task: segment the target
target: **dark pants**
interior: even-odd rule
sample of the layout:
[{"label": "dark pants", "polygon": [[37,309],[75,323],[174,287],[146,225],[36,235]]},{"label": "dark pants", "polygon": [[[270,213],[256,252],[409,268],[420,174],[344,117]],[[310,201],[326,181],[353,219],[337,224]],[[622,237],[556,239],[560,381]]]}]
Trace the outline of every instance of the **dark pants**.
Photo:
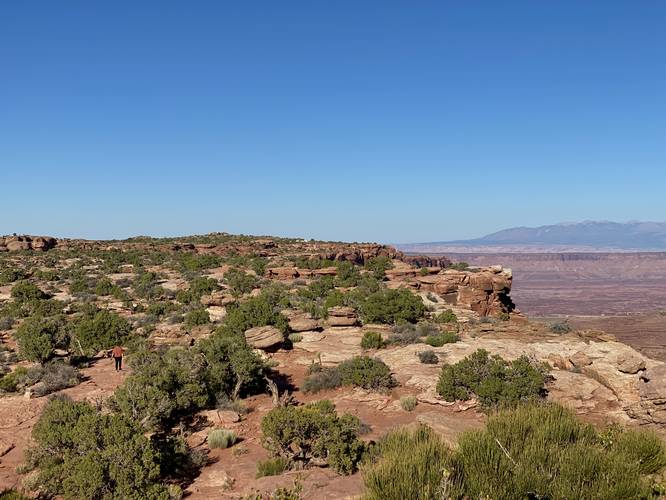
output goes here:
[{"label": "dark pants", "polygon": [[114,357],[115,363],[115,367],[116,371],[121,370],[122,370],[122,357]]}]

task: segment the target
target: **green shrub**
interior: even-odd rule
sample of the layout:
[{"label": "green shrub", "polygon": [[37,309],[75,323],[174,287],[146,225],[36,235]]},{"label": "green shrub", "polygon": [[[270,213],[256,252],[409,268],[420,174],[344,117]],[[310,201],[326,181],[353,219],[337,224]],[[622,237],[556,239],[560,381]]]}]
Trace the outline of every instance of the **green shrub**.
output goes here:
[{"label": "green shrub", "polygon": [[409,323],[404,323],[395,325],[394,325],[387,341],[388,344],[401,345],[408,345],[421,342],[421,331],[416,329],[416,325]]},{"label": "green shrub", "polygon": [[362,338],[361,343],[361,347],[364,349],[379,349],[384,346],[384,342],[382,337],[380,333],[374,332],[365,332]]},{"label": "green shrub", "polygon": [[290,296],[290,305],[310,314],[313,318],[321,318],[327,316],[327,309],[335,305],[342,305],[343,301],[342,294],[335,290],[334,278],[330,276],[324,276],[312,281],[307,287],[299,288],[296,294]]},{"label": "green shrub", "polygon": [[648,445],[630,446],[630,451],[621,444],[623,440],[634,441],[641,432],[627,436],[621,431],[616,441],[605,446],[599,434],[589,425],[580,422],[571,411],[554,404],[527,404],[490,416],[485,430],[466,433],[459,440],[455,463],[456,479],[452,497],[465,495],[470,498],[490,497],[495,498],[618,498],[651,498],[649,482],[641,476],[648,471],[656,472],[663,469],[666,458],[663,444],[651,436],[640,437],[639,441]]},{"label": "green shrub", "polygon": [[266,477],[267,476],[276,476],[281,474],[291,467],[291,462],[289,459],[282,457],[276,457],[257,462],[257,467],[256,478]]},{"label": "green shrub", "polygon": [[550,325],[550,330],[552,333],[561,334],[565,334],[571,332],[572,328],[571,327],[568,323],[564,322],[556,322]]},{"label": "green shrub", "polygon": [[390,258],[386,256],[379,256],[368,259],[365,263],[364,268],[372,272],[372,273],[375,278],[380,280],[385,278],[385,271],[391,269],[393,265]]},{"label": "green shrub", "polygon": [[378,323],[393,324],[399,322],[403,322],[414,323],[424,316],[426,310],[425,306],[420,298],[406,289],[381,289],[367,296],[360,304],[360,311],[362,319],[366,323]]},{"label": "green shrub", "polygon": [[0,271],[0,285],[6,285],[20,280],[24,280],[27,276],[22,270],[14,268],[8,268]]},{"label": "green shrub", "polygon": [[465,271],[469,269],[469,264],[466,262],[460,262],[456,263],[451,263],[448,267],[448,269],[458,270],[461,271]]},{"label": "green shrub", "polygon": [[135,278],[132,283],[132,287],[137,297],[148,299],[155,299],[164,296],[165,291],[159,284],[160,277],[157,273],[151,272],[140,272]]},{"label": "green shrub", "polygon": [[365,356],[356,356],[339,364],[337,368],[343,385],[351,385],[374,390],[384,391],[396,386],[397,384],[391,373],[390,369],[383,361]]},{"label": "green shrub", "polygon": [[425,339],[425,343],[433,347],[440,347],[446,344],[454,343],[460,340],[457,334],[450,332],[442,332],[434,335],[430,335]]},{"label": "green shrub", "polygon": [[392,431],[378,441],[372,453],[373,457],[362,469],[364,483],[366,490],[363,500],[432,500],[449,497],[443,489],[447,476],[447,469],[452,453],[439,436],[426,426],[421,426],[414,430],[400,429]]},{"label": "green shrub", "polygon": [[43,363],[49,360],[53,355],[55,348],[67,348],[69,341],[69,333],[65,320],[60,317],[53,317],[47,318],[39,316],[32,316],[24,321],[17,330],[15,335],[19,349],[19,353],[22,358],[32,361]]},{"label": "green shrub", "polygon": [[224,429],[214,429],[208,433],[207,441],[209,448],[214,449],[220,448],[224,449],[229,447],[236,443],[237,437],[235,433],[231,431]]},{"label": "green shrub", "polygon": [[544,364],[533,365],[527,357],[523,356],[509,363],[497,355],[491,356],[486,350],[480,349],[455,364],[443,366],[437,386],[437,391],[446,401],[467,400],[476,395],[483,407],[488,408],[499,405],[509,405],[528,400],[540,398],[545,395],[545,385],[547,370]]},{"label": "green shrub", "polygon": [[220,287],[216,279],[205,277],[195,277],[190,283],[189,290],[197,300],[201,298],[201,296],[214,292],[220,289]]},{"label": "green shrub", "polygon": [[342,385],[342,378],[340,372],[337,367],[333,368],[325,367],[311,373],[304,380],[302,388],[305,393],[316,393],[325,390],[329,390],[337,388]]},{"label": "green shrub", "polygon": [[45,293],[38,287],[34,284],[25,280],[20,280],[11,288],[11,297],[15,299],[18,302],[24,302],[43,299],[47,297]]},{"label": "green shrub", "polygon": [[300,333],[292,333],[288,335],[288,340],[293,343],[297,343],[302,341],[303,339],[303,335]]},{"label": "green shrub", "polygon": [[223,281],[227,284],[233,296],[239,297],[250,292],[259,285],[259,279],[255,276],[236,268],[230,268],[224,275]]},{"label": "green shrub", "polygon": [[92,356],[102,350],[108,349],[116,345],[121,345],[128,341],[131,335],[131,327],[128,321],[114,312],[106,310],[100,310],[95,312],[91,311],[85,313],[75,324],[73,333],[74,341],[72,348],[82,350],[82,355],[88,356]]},{"label": "green shrub", "polygon": [[163,316],[170,312],[175,310],[177,306],[170,302],[163,301],[161,302],[156,302],[149,304],[146,312],[150,315],[158,318]]},{"label": "green shrub", "polygon": [[453,323],[457,323],[458,319],[455,313],[451,309],[447,309],[434,317],[433,319],[438,323],[444,324]]},{"label": "green shrub", "polygon": [[400,404],[402,409],[406,411],[412,411],[416,408],[417,404],[417,400],[415,396],[414,396],[408,395],[410,396],[404,396],[400,398]]},{"label": "green shrub", "polygon": [[209,314],[207,310],[203,308],[198,308],[192,310],[185,314],[184,322],[186,326],[191,327],[200,325],[204,325],[210,323],[210,318]]},{"label": "green shrub", "polygon": [[11,330],[15,322],[14,318],[10,316],[2,316],[4,317],[0,317],[0,331],[6,331]]},{"label": "green shrub", "polygon": [[181,268],[186,271],[201,271],[205,269],[217,267],[222,264],[222,259],[219,255],[203,254],[183,253],[178,256]]},{"label": "green shrub", "polygon": [[48,270],[38,269],[34,274],[35,277],[40,280],[49,282],[54,281],[58,281],[60,278],[56,270]]},{"label": "green shrub", "polygon": [[30,498],[13,489],[4,489],[0,491],[0,500],[31,500]]},{"label": "green shrub", "polygon": [[243,336],[224,335],[217,332],[208,338],[199,342],[196,348],[196,352],[202,354],[204,361],[204,383],[212,397],[219,400],[225,397],[235,400],[242,394],[256,393],[265,389],[264,373],[266,368],[264,362],[247,344]]},{"label": "green shrub", "polygon": [[74,367],[63,362],[52,361],[48,363],[28,369],[24,376],[19,383],[27,386],[31,386],[31,389],[36,396],[43,396],[70,387],[77,385],[82,379],[81,373]]},{"label": "green shrub", "polygon": [[253,327],[269,325],[274,326],[286,334],[288,330],[288,320],[279,312],[283,307],[281,301],[282,297],[280,294],[272,295],[265,289],[259,296],[250,298],[240,303],[230,304],[227,308],[227,313],[222,324],[217,330],[218,334],[234,336],[232,335],[242,336],[245,331]]},{"label": "green shrub", "polygon": [[56,398],[49,402],[32,431],[35,446],[27,452],[27,465],[29,469],[36,469],[36,474],[31,481],[33,488],[46,496],[62,495],[66,498],[126,498],[130,499],[147,498],[168,498],[166,486],[160,485],[160,474],[159,457],[148,438],[144,437],[143,432],[133,421],[119,415],[98,413],[88,403]]},{"label": "green shrub", "polygon": [[439,362],[439,358],[435,352],[431,350],[423,351],[418,353],[419,361],[424,364],[436,364]]},{"label": "green shrub", "polygon": [[111,407],[133,421],[141,422],[147,429],[167,428],[177,422],[182,416],[191,414],[211,403],[210,387],[206,384],[207,376],[207,366],[203,356],[191,350],[175,348],[163,353],[143,351],[135,354],[128,360],[133,372],[116,391],[111,401]]},{"label": "green shrub", "polygon": [[422,276],[427,276],[429,275],[429,271],[427,267],[423,267],[419,269],[419,275]]},{"label": "green shrub", "polygon": [[112,295],[116,289],[120,289],[109,279],[104,277],[98,280],[95,287],[95,294],[99,296],[105,296]]},{"label": "green shrub", "polygon": [[73,295],[80,294],[89,293],[91,289],[90,282],[91,280],[85,276],[79,276],[72,280],[69,286],[69,293]]},{"label": "green shrub", "polygon": [[18,367],[14,368],[14,371],[4,374],[0,379],[0,392],[17,392],[19,384],[24,380],[27,374],[28,370],[24,367]]},{"label": "green shrub", "polygon": [[336,285],[340,287],[353,287],[358,285],[361,279],[361,275],[356,267],[352,262],[346,261],[342,261],[337,263]]},{"label": "green shrub", "polygon": [[633,463],[637,464],[639,473],[644,475],[658,473],[666,467],[666,448],[662,439],[653,431],[628,429],[626,430],[616,428],[612,430],[613,438],[606,444],[611,451],[619,453],[624,456]]},{"label": "green shrub", "polygon": [[349,474],[355,471],[365,449],[365,445],[358,437],[360,421],[355,417],[350,415],[337,416],[334,405],[328,401],[324,400],[298,407],[292,406],[274,408],[262,420],[263,445],[274,455],[307,465],[313,459],[323,460],[337,472],[343,474]]}]

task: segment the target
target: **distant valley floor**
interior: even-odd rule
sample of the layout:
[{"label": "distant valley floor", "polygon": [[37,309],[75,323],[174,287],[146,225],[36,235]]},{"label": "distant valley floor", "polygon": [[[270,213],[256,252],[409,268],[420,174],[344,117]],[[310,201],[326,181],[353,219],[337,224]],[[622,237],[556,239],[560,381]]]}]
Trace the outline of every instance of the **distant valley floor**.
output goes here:
[{"label": "distant valley floor", "polygon": [[518,308],[532,318],[553,321],[565,317],[575,328],[588,328],[605,330],[651,357],[666,360],[666,252],[654,253],[559,253],[525,254],[505,253],[489,254],[467,253],[446,253],[454,262],[463,261],[473,265],[486,265],[500,264],[513,269],[514,277],[511,295]]}]

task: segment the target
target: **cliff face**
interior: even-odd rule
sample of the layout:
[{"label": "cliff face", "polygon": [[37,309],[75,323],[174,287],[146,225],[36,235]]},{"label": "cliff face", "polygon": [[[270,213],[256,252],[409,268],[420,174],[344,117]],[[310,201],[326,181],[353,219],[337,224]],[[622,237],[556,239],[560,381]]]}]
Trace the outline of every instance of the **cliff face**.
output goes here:
[{"label": "cliff face", "polygon": [[391,282],[400,285],[407,285],[413,288],[434,293],[447,303],[472,310],[483,316],[495,316],[500,314],[513,312],[515,307],[510,297],[512,281],[512,273],[510,269],[505,269],[500,266],[493,266],[485,268],[476,268],[464,271],[444,269],[440,270],[430,268],[427,275],[419,269],[413,269],[397,266],[393,269],[386,272]]}]

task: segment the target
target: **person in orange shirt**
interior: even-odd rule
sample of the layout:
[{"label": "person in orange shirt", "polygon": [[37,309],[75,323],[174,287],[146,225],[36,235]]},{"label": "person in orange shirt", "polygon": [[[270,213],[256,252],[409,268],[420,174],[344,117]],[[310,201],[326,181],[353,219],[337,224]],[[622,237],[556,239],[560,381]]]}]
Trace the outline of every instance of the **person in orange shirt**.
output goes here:
[{"label": "person in orange shirt", "polygon": [[112,350],[112,357],[114,358],[115,364],[115,370],[118,371],[122,370],[122,361],[124,349],[121,346],[117,345]]}]

